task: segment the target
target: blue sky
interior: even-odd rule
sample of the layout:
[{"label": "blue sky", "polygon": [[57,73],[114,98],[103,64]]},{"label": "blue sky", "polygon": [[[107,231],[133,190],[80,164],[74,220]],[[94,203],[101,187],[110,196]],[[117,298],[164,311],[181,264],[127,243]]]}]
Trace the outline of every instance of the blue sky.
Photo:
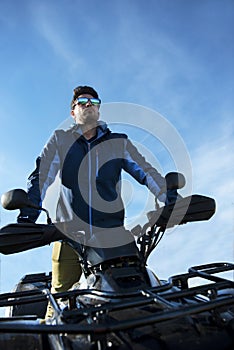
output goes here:
[{"label": "blue sky", "polygon": [[[170,275],[185,271],[189,266],[212,261],[232,261],[234,245],[234,190],[233,169],[234,130],[233,126],[234,95],[233,91],[234,79],[234,0],[139,0],[87,1],[73,0],[29,1],[0,0],[1,63],[0,104],[1,137],[0,160],[0,193],[16,187],[25,188],[27,175],[33,170],[35,159],[54,129],[69,117],[69,106],[74,86],[85,84],[92,85],[97,89],[104,103],[102,111],[105,117],[110,104],[114,108],[116,119],[123,124],[123,116],[116,114],[116,106],[127,106],[131,105],[144,106],[146,113],[136,121],[142,123],[142,128],[149,124],[148,111],[158,112],[175,129],[183,143],[191,162],[192,176],[190,180],[194,192],[214,197],[217,202],[217,212],[210,222],[186,225],[167,234],[150,259],[150,266],[154,267],[159,277],[166,278]],[[1,256],[1,292],[11,289],[22,275],[32,272],[50,271],[51,246],[32,251],[8,256]],[[156,157],[160,170],[164,174],[174,166],[168,157],[167,140],[160,144],[151,140],[132,128],[129,136],[141,143],[146,140],[145,146]],[[1,209],[1,226],[14,221],[18,213]],[[137,203],[144,194],[139,188],[133,198]],[[137,113],[128,117],[131,122],[138,117]],[[155,123],[154,128],[160,130],[160,126]],[[168,143],[173,142],[168,134]]]}]

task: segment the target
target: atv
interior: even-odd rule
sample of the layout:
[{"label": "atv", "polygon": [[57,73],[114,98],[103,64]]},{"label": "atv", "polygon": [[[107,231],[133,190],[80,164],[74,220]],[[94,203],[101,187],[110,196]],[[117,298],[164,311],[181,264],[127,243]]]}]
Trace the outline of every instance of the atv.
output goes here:
[{"label": "atv", "polygon": [[[234,282],[223,277],[222,273],[234,271],[234,264],[227,262],[220,262],[190,267],[186,273],[172,276],[166,280],[161,280],[147,267],[147,260],[162,238],[166,230],[174,226],[196,221],[209,220],[215,213],[215,199],[200,195],[193,195],[182,198],[177,192],[185,183],[184,175],[177,173],[169,173],[166,177],[168,190],[174,190],[177,195],[174,202],[156,209],[148,213],[146,223],[142,226],[138,225],[130,231],[123,228],[116,228],[109,234],[105,231],[97,233],[87,242],[79,231],[72,237],[66,236],[50,219],[48,211],[42,208],[47,213],[47,224],[34,224],[28,223],[10,224],[0,229],[0,253],[10,254],[45,245],[58,240],[65,240],[77,251],[83,271],[84,279],[83,284],[77,283],[67,292],[51,294],[51,273],[30,274],[23,277],[14,291],[0,295],[0,306],[6,308],[7,314],[0,319],[0,348],[7,350],[17,349],[52,350],[152,350],[188,350],[201,350],[205,349],[220,350],[230,350],[234,348]],[[28,199],[26,192],[20,189],[7,191],[2,197],[2,206],[10,210],[36,206]],[[53,309],[53,317],[44,320],[48,301]],[[114,237],[123,238],[124,244],[113,244]],[[197,277],[202,283],[191,287]]]}]

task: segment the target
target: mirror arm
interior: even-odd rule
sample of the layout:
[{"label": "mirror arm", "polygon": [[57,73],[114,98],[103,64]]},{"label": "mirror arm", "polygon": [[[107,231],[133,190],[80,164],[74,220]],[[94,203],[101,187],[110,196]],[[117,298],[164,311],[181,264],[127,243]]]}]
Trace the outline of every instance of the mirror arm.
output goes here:
[{"label": "mirror arm", "polygon": [[40,210],[45,212],[47,217],[47,224],[50,225],[52,224],[52,221],[49,215],[49,214],[48,210],[44,209],[45,208],[40,207]]}]

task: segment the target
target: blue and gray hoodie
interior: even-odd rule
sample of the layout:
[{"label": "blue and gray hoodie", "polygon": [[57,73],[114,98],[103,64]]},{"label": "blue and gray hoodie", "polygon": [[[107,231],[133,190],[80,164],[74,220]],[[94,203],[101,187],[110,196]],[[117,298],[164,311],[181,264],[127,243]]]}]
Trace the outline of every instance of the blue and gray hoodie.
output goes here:
[{"label": "blue and gray hoodie", "polygon": [[[96,137],[87,141],[83,135],[78,124],[67,130],[56,130],[44,148],[40,156],[36,161],[36,168],[28,178],[28,196],[36,204],[40,205],[44,198],[48,188],[54,181],[58,173],[60,178],[60,191],[57,205],[56,220],[62,223],[71,223],[76,226],[76,230],[87,230],[91,227],[102,228],[122,226],[124,221],[124,208],[121,196],[121,173],[123,169],[141,184],[146,185],[156,197],[165,189],[165,179],[145,159],[138,151],[125,134],[111,132],[105,123],[100,121],[98,124]],[[26,218],[34,223],[38,219],[39,212],[33,209],[22,209],[18,221]]]}]

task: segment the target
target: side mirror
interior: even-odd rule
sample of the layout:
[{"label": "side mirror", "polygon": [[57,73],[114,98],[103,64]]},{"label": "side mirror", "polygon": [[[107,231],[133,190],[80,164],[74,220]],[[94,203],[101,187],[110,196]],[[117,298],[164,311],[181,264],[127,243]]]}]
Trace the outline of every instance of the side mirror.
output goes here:
[{"label": "side mirror", "polygon": [[28,207],[28,208],[32,208],[43,211],[46,213],[47,217],[47,223],[50,224],[52,223],[50,216],[48,211],[40,206],[37,205],[30,201],[26,192],[22,189],[15,189],[9,191],[5,193],[1,196],[1,203],[3,207],[4,208],[8,210],[13,210],[20,209]]},{"label": "side mirror", "polygon": [[185,186],[186,182],[184,175],[182,173],[174,172],[169,172],[165,177],[167,186],[167,190],[175,190],[183,188]]},{"label": "side mirror", "polygon": [[30,201],[26,192],[22,189],[13,189],[15,190],[11,190],[3,194],[1,198],[1,203],[3,207],[4,208],[8,210],[23,209],[21,208],[29,207],[34,208],[39,210],[41,208]]}]

